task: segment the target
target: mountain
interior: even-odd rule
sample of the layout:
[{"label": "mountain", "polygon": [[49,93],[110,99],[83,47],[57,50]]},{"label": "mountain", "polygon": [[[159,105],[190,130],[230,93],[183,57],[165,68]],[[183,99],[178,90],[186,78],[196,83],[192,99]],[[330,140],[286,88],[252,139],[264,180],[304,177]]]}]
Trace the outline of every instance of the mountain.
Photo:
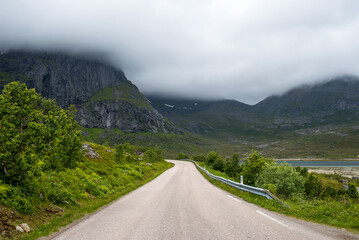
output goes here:
[{"label": "mountain", "polygon": [[249,105],[233,100],[204,101],[194,100],[183,100],[152,96],[148,96],[151,103],[161,114],[168,116],[168,118],[185,128],[197,132],[195,126],[210,124],[212,129],[220,129],[227,125],[232,124],[232,130],[241,127],[242,129],[255,127],[262,129],[285,128],[299,128],[317,125],[349,121],[359,118],[359,78],[355,76],[345,76],[313,85],[308,85],[295,88],[287,92],[280,96],[271,96],[267,98],[255,105]]},{"label": "mountain", "polygon": [[[160,96],[147,96],[153,107],[170,120],[182,128],[210,139],[210,148],[226,154],[237,152],[247,153],[253,149],[259,150],[263,154],[275,157],[328,157],[332,158],[351,157],[356,157],[359,153],[359,78],[355,76],[343,76],[316,84],[297,87],[279,96],[271,96],[255,105],[249,105],[233,100],[224,100],[210,101],[172,98]],[[200,143],[197,147],[201,147]]]},{"label": "mountain", "polygon": [[162,132],[166,133],[179,131],[174,125],[162,117],[148,102],[147,98],[141,94],[135,85],[128,81],[123,71],[117,69],[104,62],[93,57],[83,56],[75,56],[62,53],[52,53],[21,51],[9,51],[0,55],[0,90],[7,83],[13,81],[18,81],[26,83],[29,88],[34,88],[46,98],[55,99],[60,106],[65,107],[74,104],[78,110],[77,117],[79,124],[87,128],[118,128],[125,132]]},{"label": "mountain", "polygon": [[347,110],[353,112],[359,109],[359,78],[355,76],[344,76],[344,77],[333,79],[333,80],[309,86],[302,86],[291,90],[285,93],[281,96],[272,96],[262,101],[255,106],[261,112],[272,115],[289,116],[295,116],[311,114],[313,116],[326,116],[334,114],[339,111],[343,111]]}]

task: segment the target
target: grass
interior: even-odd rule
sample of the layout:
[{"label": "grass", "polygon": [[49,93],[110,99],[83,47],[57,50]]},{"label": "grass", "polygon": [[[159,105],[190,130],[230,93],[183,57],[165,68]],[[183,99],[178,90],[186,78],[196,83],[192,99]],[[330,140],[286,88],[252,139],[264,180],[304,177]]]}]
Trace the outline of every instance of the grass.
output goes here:
[{"label": "grass", "polygon": [[10,82],[13,81],[23,81],[27,79],[27,77],[25,75],[21,74],[14,74],[6,72],[0,72],[0,84],[5,85],[5,84]]},{"label": "grass", "polygon": [[112,87],[107,86],[105,88],[98,92],[90,98],[89,103],[99,101],[111,101],[122,100],[130,103],[135,105],[136,107],[143,108],[147,108],[145,109],[151,108],[151,107],[146,98],[145,96],[140,93],[135,85],[131,84],[131,82],[123,82],[120,86]]},{"label": "grass", "polygon": [[[13,239],[33,239],[50,234],[78,219],[97,210],[131,191],[150,181],[174,165],[164,161],[152,163],[152,166],[138,161],[128,162],[120,167],[114,160],[114,151],[108,147],[95,144],[90,144],[93,148],[103,158],[97,159],[91,159],[87,158],[80,162],[76,169],[70,169],[63,172],[53,173],[46,174],[39,179],[41,186],[38,190],[43,198],[31,196],[27,197],[34,207],[34,211],[27,213],[22,213],[5,205],[0,203],[0,209],[2,213],[6,213],[10,218],[7,224],[16,225],[25,222],[31,227],[32,231],[28,234],[24,233],[12,232],[7,237]],[[11,217],[11,212],[15,215]],[[1,221],[5,220],[0,217]]]},{"label": "grass", "polygon": [[187,132],[183,134],[172,134],[134,133],[126,134],[117,129],[83,129],[88,134],[84,136],[88,140],[103,144],[107,142],[110,145],[128,142],[139,145],[153,145],[162,146],[165,150],[166,157],[175,157],[180,151],[190,156],[198,154],[206,154],[212,150],[218,152],[225,157],[230,156],[234,153],[239,153],[244,155],[252,150],[258,150],[263,156],[272,157],[277,159],[284,158],[326,158],[330,159],[355,158],[359,155],[359,129],[354,129],[355,123],[348,125],[335,126],[333,131],[343,133],[348,135],[342,136],[328,132],[315,133],[308,135],[302,135],[290,130],[275,132],[272,134],[253,135],[245,133],[235,134],[235,131],[229,132],[223,132],[219,131],[215,134],[198,134]]},{"label": "grass", "polygon": [[[324,200],[284,199],[280,199],[289,207],[287,207],[276,201],[266,199],[265,197],[255,195],[248,192],[245,192],[213,179],[209,177],[198,169],[203,176],[210,182],[216,186],[239,197],[248,202],[253,203],[268,210],[276,212],[308,221],[314,222],[347,229],[355,233],[359,233],[359,200],[350,199],[344,198],[340,200],[336,200],[330,199]],[[213,173],[214,173],[212,169],[206,169]],[[228,178],[224,173],[222,173],[222,176]],[[324,176],[320,179],[324,179]]]}]

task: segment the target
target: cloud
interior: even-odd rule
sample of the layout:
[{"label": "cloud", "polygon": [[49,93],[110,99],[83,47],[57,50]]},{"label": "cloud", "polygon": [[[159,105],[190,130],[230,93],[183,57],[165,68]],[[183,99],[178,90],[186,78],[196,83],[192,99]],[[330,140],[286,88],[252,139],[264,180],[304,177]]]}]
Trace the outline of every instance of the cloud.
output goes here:
[{"label": "cloud", "polygon": [[350,0],[292,0],[270,0],[266,1],[252,0],[198,0],[194,1],[184,0],[129,0],[125,1],[117,0],[75,0],[2,0],[0,4],[2,11],[0,18],[0,49],[24,47],[48,50],[65,50],[75,52],[100,52],[109,54],[114,65],[122,68],[128,77],[132,81],[145,93],[159,93],[171,95],[207,98],[230,98],[249,103],[255,103],[272,94],[279,94],[295,86],[342,74],[359,74],[359,2]]}]

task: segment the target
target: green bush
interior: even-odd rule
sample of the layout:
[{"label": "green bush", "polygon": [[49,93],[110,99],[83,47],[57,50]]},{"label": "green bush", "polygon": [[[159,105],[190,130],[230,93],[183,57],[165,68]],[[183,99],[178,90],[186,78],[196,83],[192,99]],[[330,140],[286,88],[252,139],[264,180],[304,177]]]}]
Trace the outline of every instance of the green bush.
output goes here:
[{"label": "green bush", "polygon": [[157,148],[152,148],[145,151],[143,159],[146,162],[158,162],[163,160],[162,150]]},{"label": "green bush", "polygon": [[206,160],[206,156],[204,155],[196,155],[191,158],[195,161],[201,162],[205,162]]},{"label": "green bush", "polygon": [[279,165],[275,163],[267,163],[263,168],[259,174],[255,182],[256,186],[264,188],[273,188],[274,184],[276,192],[280,196],[287,197],[292,198],[290,197],[295,197],[302,198],[304,194],[304,179],[292,166],[287,163],[283,163]]},{"label": "green bush", "polygon": [[123,144],[120,144],[115,146],[115,161],[121,165],[125,163],[125,156],[126,152],[125,147]]},{"label": "green bush", "polygon": [[250,185],[254,185],[258,175],[261,172],[265,165],[269,163],[273,163],[273,159],[265,158],[255,151],[252,151],[246,159],[244,159],[244,163],[241,165],[242,169],[241,175],[242,174],[244,179],[244,183]]},{"label": "green bush", "polygon": [[9,193],[8,194],[6,199],[4,199],[4,204],[17,211],[24,214],[33,214],[35,210],[35,205],[33,204],[33,200],[31,197],[27,197],[22,191],[21,189],[17,187],[13,187]]},{"label": "green bush", "polygon": [[189,156],[183,153],[179,153],[177,157],[178,160],[185,159],[189,159]]},{"label": "green bush", "polygon": [[220,158],[219,158],[215,159],[215,160],[212,166],[213,169],[219,171],[224,172],[225,164],[225,163],[224,159]]},{"label": "green bush", "polygon": [[7,185],[2,183],[1,179],[0,181],[0,202],[3,202],[5,199],[7,195],[10,190],[10,187]]},{"label": "green bush", "polygon": [[221,157],[218,152],[211,151],[207,156],[206,159],[206,163],[208,166],[212,166],[214,162],[218,159],[221,159]]},{"label": "green bush", "polygon": [[359,197],[359,196],[356,186],[354,184],[350,183],[348,186],[347,195],[351,198],[358,199]]},{"label": "green bush", "polygon": [[307,178],[305,182],[305,194],[306,198],[310,199],[315,198],[319,198],[321,195],[322,197],[322,192],[324,189],[322,182],[316,177],[311,173],[310,173]]},{"label": "green bush", "polygon": [[239,154],[233,154],[232,158],[227,161],[225,166],[224,171],[227,175],[231,177],[235,177],[241,173],[242,169],[239,162],[240,161]]}]

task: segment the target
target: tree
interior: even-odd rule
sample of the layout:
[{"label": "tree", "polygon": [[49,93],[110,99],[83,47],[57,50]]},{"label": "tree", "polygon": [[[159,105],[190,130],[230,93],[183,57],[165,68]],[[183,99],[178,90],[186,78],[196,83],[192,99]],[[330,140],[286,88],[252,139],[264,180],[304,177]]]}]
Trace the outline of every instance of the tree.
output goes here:
[{"label": "tree", "polygon": [[[281,196],[286,197],[298,197],[302,198],[304,193],[304,181],[305,183],[304,177],[291,166],[287,163],[283,163],[279,165],[273,162],[274,163],[267,163],[259,174],[254,184],[259,187],[275,189],[276,193]],[[275,188],[272,188],[274,184]]]},{"label": "tree", "polygon": [[271,159],[262,157],[257,151],[252,151],[249,156],[245,159],[244,158],[244,163],[241,165],[242,169],[241,175],[242,174],[244,179],[244,183],[250,185],[254,185],[255,181],[256,180],[258,175],[266,164],[268,163],[272,163],[274,161]]},{"label": "tree", "polygon": [[207,156],[206,159],[206,163],[208,166],[212,166],[213,164],[216,160],[221,158],[221,157],[218,152],[211,151]]},{"label": "tree", "polygon": [[29,180],[40,171],[51,170],[61,170],[75,166],[77,161],[82,157],[81,148],[83,139],[80,127],[74,117],[75,111],[73,107],[65,111],[61,107],[57,106],[54,100],[49,100],[44,98],[33,89],[28,89],[25,84],[17,82],[12,82],[5,86],[3,92],[0,96],[0,163],[2,167],[0,171],[0,178],[5,180],[5,182],[16,184]]},{"label": "tree", "polygon": [[219,171],[224,172],[225,164],[225,162],[223,158],[219,157],[220,158],[216,158],[212,166],[214,170],[215,170]]},{"label": "tree", "polygon": [[240,173],[242,169],[239,163],[240,160],[239,155],[240,154],[235,153],[230,160],[226,162],[225,169],[224,169],[226,174],[231,177],[236,177],[236,175]]}]

